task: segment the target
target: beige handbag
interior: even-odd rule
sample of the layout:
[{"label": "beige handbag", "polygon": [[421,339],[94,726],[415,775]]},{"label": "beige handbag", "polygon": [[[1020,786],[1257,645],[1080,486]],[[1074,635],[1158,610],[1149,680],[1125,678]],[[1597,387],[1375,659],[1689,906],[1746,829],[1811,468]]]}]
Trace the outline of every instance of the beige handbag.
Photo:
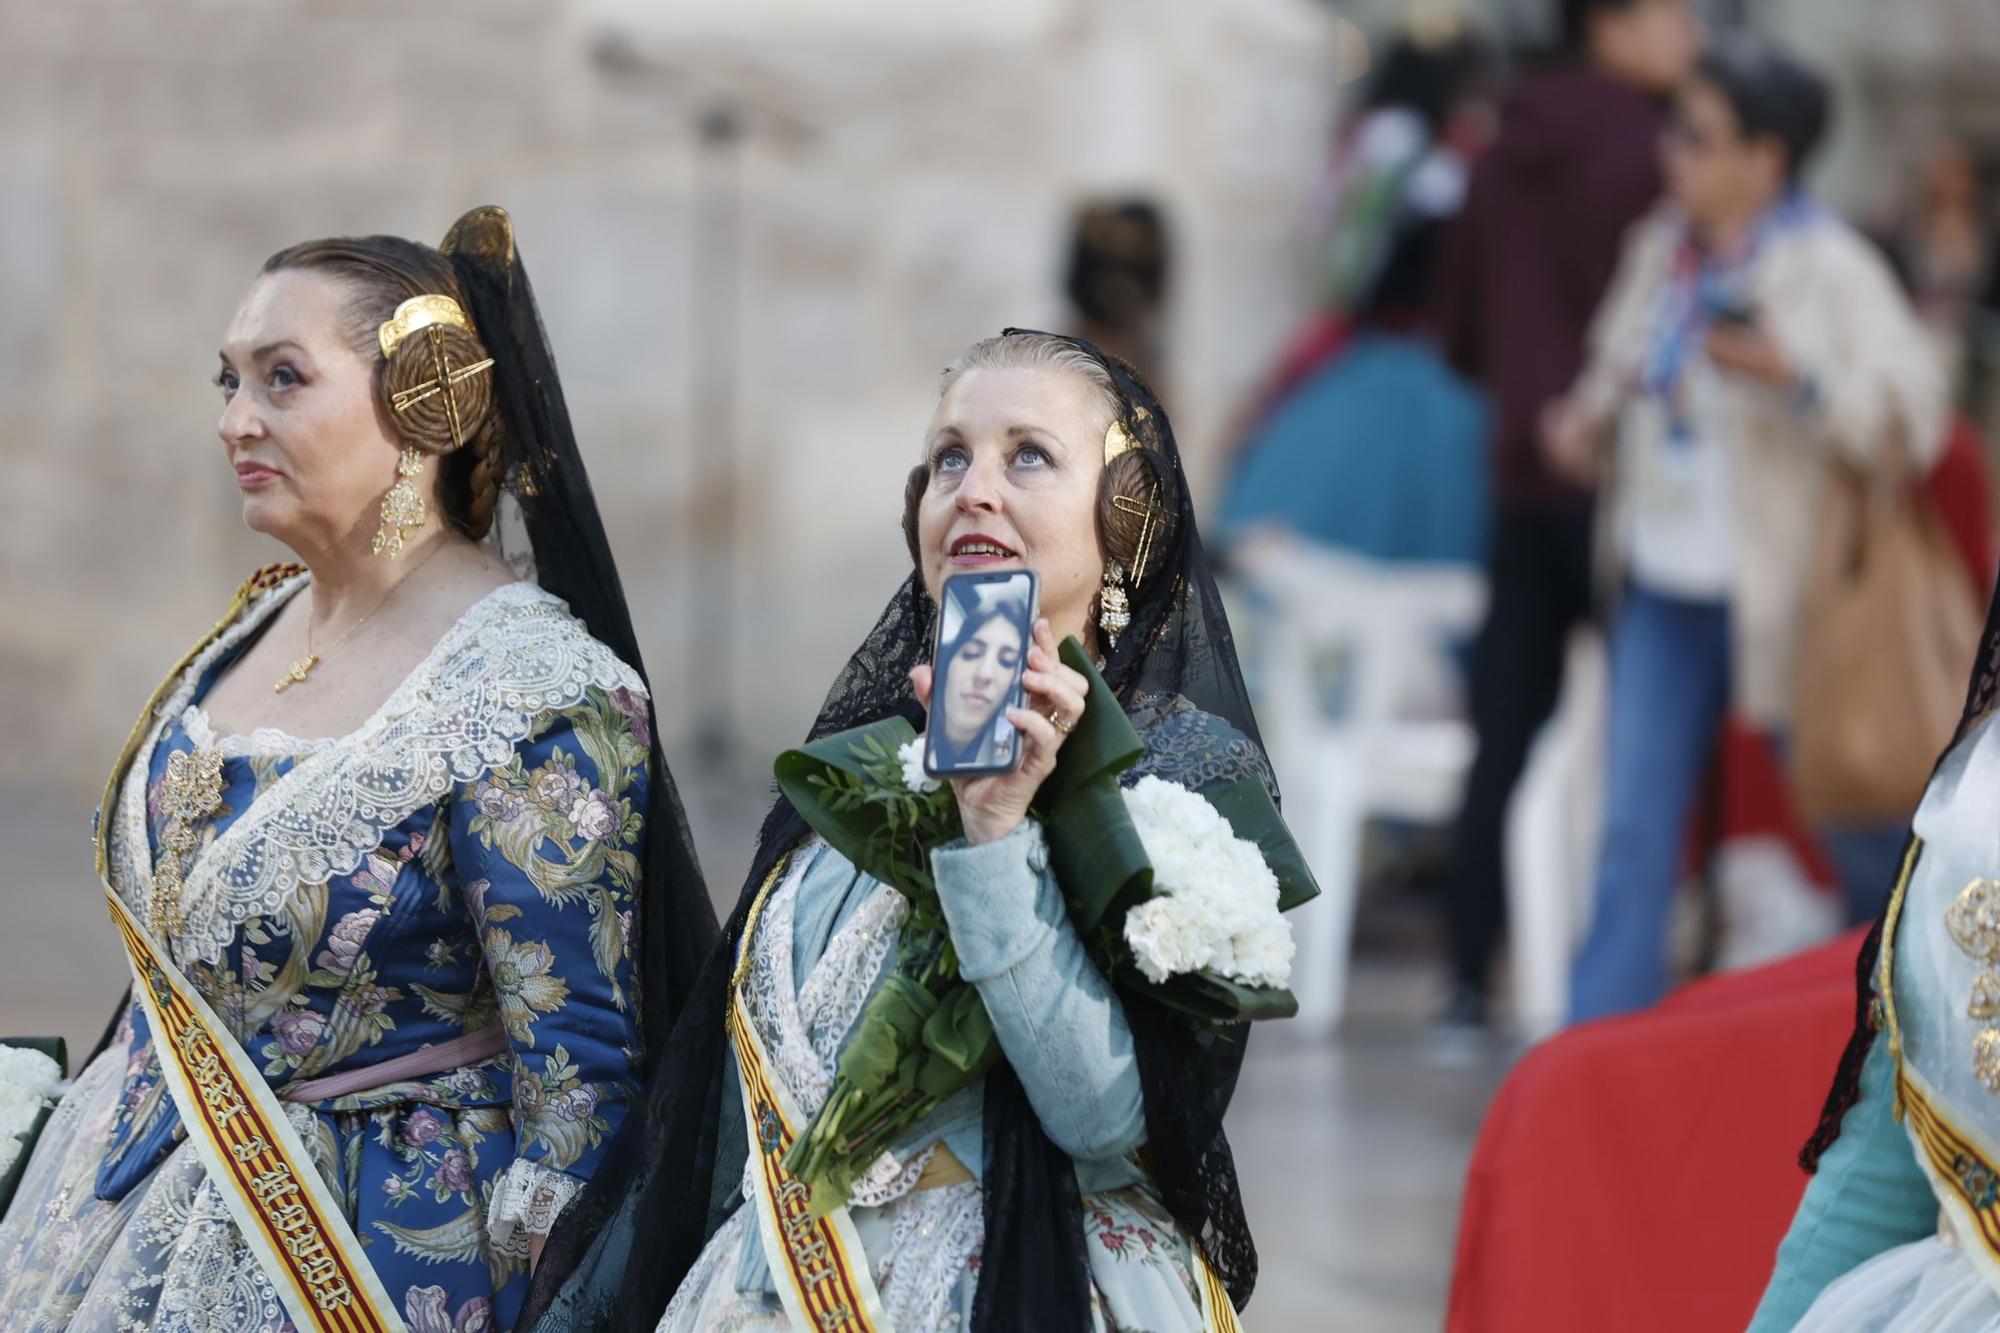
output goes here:
[{"label": "beige handbag", "polygon": [[1981,637],[1980,600],[1940,518],[1922,487],[1899,479],[1873,480],[1843,469],[1829,480],[1823,500],[1797,642],[1792,744],[1793,781],[1801,812],[1816,823],[1853,826],[1905,824],[1915,810],[1938,756],[1949,742],[1962,711],[1966,678]]}]

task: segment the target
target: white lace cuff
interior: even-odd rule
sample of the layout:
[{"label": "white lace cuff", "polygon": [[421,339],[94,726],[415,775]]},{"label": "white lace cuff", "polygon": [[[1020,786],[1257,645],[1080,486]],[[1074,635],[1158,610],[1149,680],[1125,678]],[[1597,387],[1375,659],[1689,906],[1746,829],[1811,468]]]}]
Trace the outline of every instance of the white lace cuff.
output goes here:
[{"label": "white lace cuff", "polygon": [[582,1188],[584,1181],[572,1175],[517,1158],[496,1184],[488,1209],[487,1227],[490,1238],[500,1253],[526,1257],[531,1237],[547,1236],[562,1211]]}]

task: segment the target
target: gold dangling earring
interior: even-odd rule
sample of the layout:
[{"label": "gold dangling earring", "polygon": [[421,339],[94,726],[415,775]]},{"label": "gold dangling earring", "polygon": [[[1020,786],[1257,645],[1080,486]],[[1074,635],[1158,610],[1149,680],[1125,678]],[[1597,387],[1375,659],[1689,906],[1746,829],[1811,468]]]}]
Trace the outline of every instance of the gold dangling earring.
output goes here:
[{"label": "gold dangling earring", "polygon": [[1124,584],[1125,574],[1120,564],[1114,560],[1106,569],[1100,593],[1099,626],[1106,636],[1109,648],[1115,649],[1119,636],[1129,627],[1131,616]]},{"label": "gold dangling earring", "polygon": [[423,471],[423,454],[407,444],[401,451],[397,467],[398,479],[385,496],[381,505],[381,524],[373,540],[372,550],[377,556],[386,552],[393,560],[404,550],[405,533],[422,526],[427,521],[427,506],[421,493],[412,482]]}]

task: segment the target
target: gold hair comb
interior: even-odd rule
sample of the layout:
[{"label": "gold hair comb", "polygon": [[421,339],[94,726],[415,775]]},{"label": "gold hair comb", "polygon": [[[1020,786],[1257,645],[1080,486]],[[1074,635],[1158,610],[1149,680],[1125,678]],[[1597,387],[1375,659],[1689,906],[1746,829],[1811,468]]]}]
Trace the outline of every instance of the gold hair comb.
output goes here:
[{"label": "gold hair comb", "polygon": [[1122,454],[1141,447],[1121,422],[1115,420],[1108,429],[1104,441],[1104,461],[1107,465],[1114,459]]},{"label": "gold hair comb", "polygon": [[378,339],[384,358],[390,357],[405,338],[423,328],[435,325],[449,326],[472,332],[472,324],[454,298],[440,294],[426,294],[410,298],[399,305],[390,319],[378,327]]}]

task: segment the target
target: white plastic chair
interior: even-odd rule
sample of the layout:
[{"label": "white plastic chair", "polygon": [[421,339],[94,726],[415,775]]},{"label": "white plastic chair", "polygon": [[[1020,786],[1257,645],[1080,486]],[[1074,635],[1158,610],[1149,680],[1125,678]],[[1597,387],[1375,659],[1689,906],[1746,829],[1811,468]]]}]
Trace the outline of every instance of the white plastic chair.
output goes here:
[{"label": "white plastic chair", "polygon": [[1356,557],[1280,531],[1263,530],[1231,546],[1230,563],[1238,582],[1231,623],[1239,625],[1264,739],[1284,792],[1287,820],[1323,892],[1293,921],[1299,949],[1292,976],[1305,1032],[1330,1035],[1343,1011],[1364,823],[1384,814],[1422,822],[1447,822],[1455,813],[1474,746],[1449,650],[1475,630],[1486,599],[1483,572],[1471,566],[1401,564]]},{"label": "white plastic chair", "polygon": [[1567,1018],[1570,965],[1590,913],[1602,819],[1605,732],[1608,721],[1608,666],[1602,634],[1593,628],[1576,631],[1568,645],[1563,686],[1553,713],[1533,745],[1507,814],[1503,855],[1508,888],[1509,950],[1514,1019],[1522,1035],[1535,1040],[1558,1029]]}]

